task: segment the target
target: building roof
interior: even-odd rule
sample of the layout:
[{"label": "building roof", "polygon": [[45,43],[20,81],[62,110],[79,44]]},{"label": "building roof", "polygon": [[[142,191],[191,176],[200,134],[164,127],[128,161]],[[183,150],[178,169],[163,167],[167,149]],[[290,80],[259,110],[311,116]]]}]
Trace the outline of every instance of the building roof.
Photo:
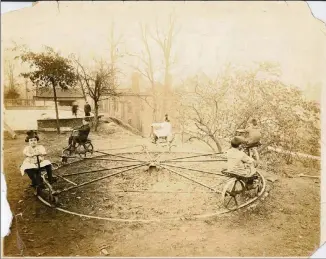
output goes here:
[{"label": "building roof", "polygon": [[[78,98],[83,98],[83,95],[81,90],[77,88],[70,88],[66,90],[65,90],[61,88],[56,88],[56,92],[57,98],[63,98],[67,99],[69,98],[73,99]],[[37,88],[35,96],[37,98],[53,98],[53,89],[51,88]]]}]

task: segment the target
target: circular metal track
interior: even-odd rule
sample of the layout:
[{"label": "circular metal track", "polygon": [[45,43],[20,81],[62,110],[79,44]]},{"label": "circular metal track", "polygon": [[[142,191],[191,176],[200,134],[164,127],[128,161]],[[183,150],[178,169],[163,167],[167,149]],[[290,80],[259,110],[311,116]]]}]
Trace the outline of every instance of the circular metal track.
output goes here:
[{"label": "circular metal track", "polygon": [[[92,215],[89,215],[64,209],[52,204],[44,199],[40,196],[37,197],[41,202],[47,206],[67,214],[74,215],[85,218],[92,219],[102,220],[114,222],[139,223],[143,223],[158,222],[169,221],[188,220],[203,219],[211,217],[215,217],[223,215],[242,209],[250,209],[254,208],[259,200],[263,200],[268,194],[266,191],[266,181],[261,173],[257,172],[260,177],[261,181],[261,187],[256,197],[251,198],[244,203],[236,207],[229,209],[225,208],[216,212],[190,216],[183,216],[163,218],[139,219],[129,219],[109,217],[104,217]],[[64,164],[59,165],[57,163],[53,171],[56,171],[61,168],[76,163],[83,161],[85,158],[78,159],[79,160]],[[115,156],[131,154],[150,154],[151,152],[138,151],[136,152],[131,152],[115,153],[109,154]],[[209,155],[205,153],[191,152],[171,152],[171,151],[167,153],[179,154],[186,153],[190,153],[194,155],[194,157],[198,156]],[[94,158],[98,158],[106,156],[105,152],[96,151],[94,150],[95,153],[99,153],[102,155],[94,156]],[[210,155],[218,154],[216,153],[211,153]],[[155,153],[161,153],[159,152],[152,152]],[[186,158],[185,156],[181,158]],[[233,179],[231,177],[230,181]],[[224,189],[222,193],[223,195]]]}]

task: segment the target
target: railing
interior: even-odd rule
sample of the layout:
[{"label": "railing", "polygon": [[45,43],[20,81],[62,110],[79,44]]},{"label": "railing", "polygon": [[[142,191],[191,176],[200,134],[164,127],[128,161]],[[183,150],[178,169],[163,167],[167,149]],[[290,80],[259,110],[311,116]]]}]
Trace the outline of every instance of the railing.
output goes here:
[{"label": "railing", "polygon": [[4,104],[6,107],[17,106],[36,106],[36,104],[35,100],[31,99],[4,99]]}]

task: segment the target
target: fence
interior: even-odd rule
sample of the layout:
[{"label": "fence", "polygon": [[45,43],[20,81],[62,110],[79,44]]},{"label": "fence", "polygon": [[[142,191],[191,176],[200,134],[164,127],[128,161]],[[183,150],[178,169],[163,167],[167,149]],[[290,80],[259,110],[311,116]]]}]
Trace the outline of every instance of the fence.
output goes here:
[{"label": "fence", "polygon": [[[21,106],[37,106],[36,103],[36,101],[32,99],[6,99],[4,100],[4,104],[6,107]],[[40,104],[39,106],[41,106]]]}]

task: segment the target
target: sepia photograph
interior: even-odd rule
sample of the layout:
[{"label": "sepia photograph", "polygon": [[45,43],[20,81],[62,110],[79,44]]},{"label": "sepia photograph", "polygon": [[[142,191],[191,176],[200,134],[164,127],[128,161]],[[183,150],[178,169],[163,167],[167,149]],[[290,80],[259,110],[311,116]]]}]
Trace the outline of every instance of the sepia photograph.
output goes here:
[{"label": "sepia photograph", "polygon": [[311,257],[326,240],[323,203],[322,154],[322,89],[326,87],[326,2],[286,1],[35,1],[31,2],[1,2],[1,125],[2,129],[1,196],[1,250],[4,257]]}]

